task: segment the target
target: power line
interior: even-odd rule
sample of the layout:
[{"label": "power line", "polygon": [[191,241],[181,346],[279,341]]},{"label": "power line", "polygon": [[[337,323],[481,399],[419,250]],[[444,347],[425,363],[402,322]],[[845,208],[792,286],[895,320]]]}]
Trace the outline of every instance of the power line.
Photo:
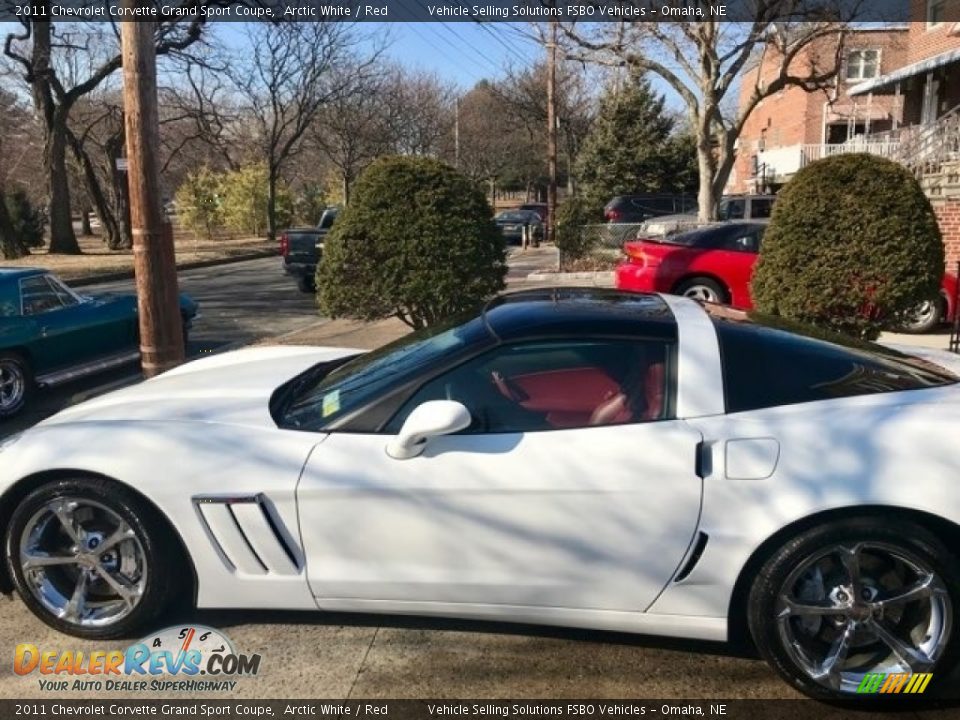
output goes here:
[{"label": "power line", "polygon": [[439,32],[433,27],[433,23],[428,23],[427,27],[433,35],[466,59],[473,63],[478,64],[471,58],[467,57],[464,53],[464,47],[470,47],[477,56],[481,58],[483,62],[495,72],[499,72],[500,68],[493,64],[488,58],[464,41],[464,46],[458,46],[457,44],[452,41],[444,34]]},{"label": "power line", "polygon": [[469,69],[465,67],[456,59],[451,56],[420,32],[417,27],[417,23],[404,23],[404,26],[414,32],[424,44],[432,49],[442,56],[458,68],[475,79],[483,79],[483,74],[479,74],[473,69]]},{"label": "power line", "polygon": [[474,22],[492,37],[511,54],[522,62],[527,63],[529,59],[520,54],[511,44],[503,39],[499,33],[495,31],[494,26],[479,20],[474,20]]}]

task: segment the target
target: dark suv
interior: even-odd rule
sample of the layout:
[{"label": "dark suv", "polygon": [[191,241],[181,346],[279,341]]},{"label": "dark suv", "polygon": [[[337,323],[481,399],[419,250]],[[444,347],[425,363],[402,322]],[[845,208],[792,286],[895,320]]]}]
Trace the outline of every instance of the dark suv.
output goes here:
[{"label": "dark suv", "polygon": [[604,220],[609,223],[640,223],[650,218],[660,216],[686,213],[697,210],[697,198],[691,195],[677,194],[647,193],[649,194],[622,195],[614,197],[604,208]]}]

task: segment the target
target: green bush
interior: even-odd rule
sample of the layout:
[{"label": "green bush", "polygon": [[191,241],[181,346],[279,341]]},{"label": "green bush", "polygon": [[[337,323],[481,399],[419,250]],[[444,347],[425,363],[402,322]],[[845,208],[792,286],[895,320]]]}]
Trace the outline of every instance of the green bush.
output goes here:
[{"label": "green bush", "polygon": [[222,208],[221,187],[222,177],[203,166],[198,171],[189,174],[177,190],[175,198],[180,222],[195,235],[202,235],[209,240],[217,229],[222,226],[224,221]]},{"label": "green bush", "polygon": [[26,246],[33,248],[42,247],[44,243],[44,234],[46,223],[46,216],[43,209],[33,204],[24,190],[18,189],[6,195],[5,199],[12,226],[15,233]]},{"label": "green bush", "polygon": [[386,157],[373,162],[358,178],[349,203],[325,241],[324,255],[317,272],[318,301],[322,310],[330,316],[372,320],[393,316],[418,329],[467,310],[503,288],[506,271],[504,239],[492,221],[491,209],[484,195],[473,182],[450,167],[430,158]]},{"label": "green bush", "polygon": [[600,244],[600,235],[585,226],[602,223],[602,206],[587,200],[580,195],[568,199],[557,207],[556,244],[560,253],[562,266],[587,256]]},{"label": "green bush", "polygon": [[868,154],[845,154],[815,162],[801,170],[779,195],[752,280],[752,292],[757,310],[866,339],[875,339],[881,330],[905,319],[921,302],[937,297],[944,268],[944,251],[936,217],[918,182],[902,165]]}]

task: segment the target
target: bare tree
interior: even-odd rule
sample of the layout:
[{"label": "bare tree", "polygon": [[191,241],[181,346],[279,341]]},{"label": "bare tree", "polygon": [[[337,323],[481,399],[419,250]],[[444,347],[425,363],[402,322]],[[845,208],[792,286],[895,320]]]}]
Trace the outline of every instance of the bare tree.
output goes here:
[{"label": "bare tree", "polygon": [[[77,101],[95,89],[121,67],[118,29],[114,24],[68,23],[22,19],[18,30],[9,32],[4,41],[4,54],[17,65],[21,77],[31,91],[35,108],[42,120],[44,143],[43,158],[49,191],[50,252],[74,254],[81,252],[72,227],[70,193],[66,163],[69,140],[69,116]],[[157,54],[161,56],[184,50],[199,39],[205,20],[198,19],[184,22],[162,22],[157,24],[156,41]],[[51,15],[51,0],[37,0],[33,7],[47,17]],[[191,0],[194,7],[204,4]]]},{"label": "bare tree", "polygon": [[[592,83],[587,68],[582,64],[570,62],[560,62],[557,75],[557,119],[560,142],[566,160],[568,191],[575,192],[572,168],[581,146],[590,129],[597,105],[597,96],[592,87],[599,87],[600,83]],[[520,68],[512,67],[507,69],[506,77],[491,87],[502,100],[508,113],[517,124],[521,124],[545,146],[546,141],[547,107],[547,65],[542,61],[531,66]]]},{"label": "bare tree", "polygon": [[[804,16],[805,0],[766,0],[753,5],[749,22],[636,22],[602,23],[581,27],[574,23],[562,24],[570,56],[614,66],[624,66],[659,76],[677,93],[686,106],[696,143],[700,176],[699,193],[700,220],[715,220],[718,203],[734,164],[736,142],[750,114],[761,100],[791,85],[813,91],[831,84],[840,66],[847,29],[859,6],[856,0],[847,9],[849,17],[840,20],[835,13],[819,22],[814,16]],[[726,98],[738,87],[737,82],[754,63],[762,63],[765,72],[759,72],[747,100],[734,114],[726,117],[722,111]]]},{"label": "bare tree", "polygon": [[[227,72],[228,65],[220,60],[227,52],[222,48],[212,48],[201,56],[196,53],[179,58],[175,70],[164,79],[168,82],[159,88],[161,137],[163,161],[161,172],[174,178],[172,185],[177,187],[189,168],[201,164],[211,167],[237,170],[253,149],[242,142],[237,128],[241,118]],[[188,166],[182,168],[184,157]]]},{"label": "bare tree", "polygon": [[455,85],[444,81],[434,74],[420,71],[412,71],[398,66],[389,71],[381,90],[385,107],[385,116],[396,154],[437,156],[447,153],[452,149],[457,91]]},{"label": "bare tree", "polygon": [[544,160],[541,150],[542,145],[524,128],[513,125],[504,103],[488,81],[481,81],[461,100],[460,119],[460,168],[464,173],[478,181],[484,181],[489,184],[491,198],[495,199],[499,183],[506,177],[528,181],[531,175],[543,174]]},{"label": "bare tree", "polygon": [[349,92],[341,94],[324,107],[311,127],[310,139],[320,150],[339,175],[344,204],[349,204],[352,184],[363,168],[380,155],[390,152],[392,143],[386,119],[383,95],[384,80],[375,76],[365,77],[361,75]]},{"label": "bare tree", "polygon": [[267,209],[267,235],[272,240],[276,234],[277,188],[285,166],[301,152],[305,133],[325,106],[336,99],[355,91],[357,75],[366,73],[376,59],[376,53],[362,61],[357,60],[355,51],[362,38],[350,23],[319,21],[302,23],[255,24],[248,31],[249,50],[231,67],[231,74],[242,99],[242,109],[248,117],[251,139],[267,169],[268,182]]},{"label": "bare tree", "polygon": [[117,160],[123,156],[125,149],[125,132],[122,99],[116,90],[104,92],[98,91],[78,101],[71,115],[68,131],[68,140],[74,160],[83,179],[86,197],[96,210],[105,242],[111,250],[128,249],[133,246],[129,218],[129,209],[125,191],[126,175],[117,168]]}]

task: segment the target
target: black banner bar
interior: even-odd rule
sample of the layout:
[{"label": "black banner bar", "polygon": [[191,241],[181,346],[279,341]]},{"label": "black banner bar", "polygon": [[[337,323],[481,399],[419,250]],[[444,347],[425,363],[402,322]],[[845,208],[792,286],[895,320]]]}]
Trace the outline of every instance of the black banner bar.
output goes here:
[{"label": "black banner bar", "polygon": [[[202,19],[208,21],[295,21],[338,20],[354,22],[531,22],[548,20],[590,22],[651,21],[658,22],[684,22],[706,20],[752,23],[756,18],[757,0],[376,0],[154,0],[145,7],[128,8],[119,0],[0,0],[0,21],[23,20],[81,21],[106,22],[148,20],[166,21]],[[926,21],[926,3],[907,0],[794,0],[783,5],[800,20],[812,19],[866,22]],[[947,3],[943,9],[943,21],[960,21],[960,3]]]}]

